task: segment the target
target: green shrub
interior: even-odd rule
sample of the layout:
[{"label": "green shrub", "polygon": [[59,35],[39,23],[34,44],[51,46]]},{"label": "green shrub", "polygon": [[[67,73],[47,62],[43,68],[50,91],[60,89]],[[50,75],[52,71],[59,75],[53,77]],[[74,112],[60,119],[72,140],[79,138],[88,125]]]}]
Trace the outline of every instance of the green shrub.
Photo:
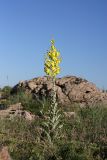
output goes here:
[{"label": "green shrub", "polygon": [[59,153],[62,159],[65,160],[87,160],[87,158],[86,154],[85,154],[83,149],[82,146],[80,146],[76,145],[76,146],[72,143],[65,143],[67,144],[63,144],[60,148]]},{"label": "green shrub", "polygon": [[8,98],[10,95],[12,88],[10,86],[6,86],[1,90],[2,94],[2,98]]}]

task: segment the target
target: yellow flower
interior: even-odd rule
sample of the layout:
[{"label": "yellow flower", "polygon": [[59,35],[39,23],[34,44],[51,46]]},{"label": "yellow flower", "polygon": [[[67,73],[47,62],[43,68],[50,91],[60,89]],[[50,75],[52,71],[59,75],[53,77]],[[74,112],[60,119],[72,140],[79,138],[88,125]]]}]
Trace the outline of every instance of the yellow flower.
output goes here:
[{"label": "yellow flower", "polygon": [[45,65],[48,67],[52,66],[51,65],[51,61],[50,60],[46,60]]},{"label": "yellow flower", "polygon": [[60,56],[60,52],[56,52],[56,55],[57,57]]},{"label": "yellow flower", "polygon": [[51,63],[52,68],[53,67],[55,66],[55,62],[53,60]]},{"label": "yellow flower", "polygon": [[49,69],[45,67],[44,70],[48,76],[49,74],[50,76],[50,69]]}]

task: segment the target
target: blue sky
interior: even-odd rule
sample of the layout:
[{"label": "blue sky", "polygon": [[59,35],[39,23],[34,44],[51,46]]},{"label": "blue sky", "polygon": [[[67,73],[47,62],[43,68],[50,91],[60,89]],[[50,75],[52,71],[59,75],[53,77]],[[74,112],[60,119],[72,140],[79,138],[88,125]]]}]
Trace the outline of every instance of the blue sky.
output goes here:
[{"label": "blue sky", "polygon": [[60,77],[68,75],[73,75],[81,77],[86,79],[96,84],[98,87],[107,89],[107,24],[107,0],[0,0],[0,87],[7,85],[14,85],[21,80],[25,80],[30,79],[36,77],[45,75],[43,70],[44,66],[43,64],[44,56],[50,46],[50,40],[54,37],[56,44],[56,48],[60,50],[62,58],[61,71]]}]

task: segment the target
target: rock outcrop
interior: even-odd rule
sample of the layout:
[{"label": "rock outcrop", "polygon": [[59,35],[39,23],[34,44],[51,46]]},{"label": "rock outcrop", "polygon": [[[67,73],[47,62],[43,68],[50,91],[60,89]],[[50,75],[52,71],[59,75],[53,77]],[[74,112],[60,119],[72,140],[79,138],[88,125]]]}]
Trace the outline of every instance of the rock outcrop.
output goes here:
[{"label": "rock outcrop", "polygon": [[[105,93],[101,90],[96,87],[96,85],[84,79],[73,76],[68,76],[61,78],[57,78],[55,85],[58,100],[59,104],[64,105],[70,105],[76,103],[80,104],[81,105],[89,105],[99,103],[103,103],[107,104],[107,93]],[[13,94],[17,92],[18,92],[19,89],[24,89],[26,93],[27,92],[31,93],[35,96],[34,97],[42,99],[44,97],[49,98],[51,94],[52,89],[52,85],[51,80],[46,77],[40,77],[27,81],[22,81],[13,88],[12,92]]]},{"label": "rock outcrop", "polygon": [[1,109],[0,112],[0,118],[10,118],[11,119],[15,117],[20,117],[25,119],[29,121],[31,121],[37,118],[35,115],[28,111],[24,110],[21,104],[22,103],[18,103],[16,104],[11,105],[6,109]]}]

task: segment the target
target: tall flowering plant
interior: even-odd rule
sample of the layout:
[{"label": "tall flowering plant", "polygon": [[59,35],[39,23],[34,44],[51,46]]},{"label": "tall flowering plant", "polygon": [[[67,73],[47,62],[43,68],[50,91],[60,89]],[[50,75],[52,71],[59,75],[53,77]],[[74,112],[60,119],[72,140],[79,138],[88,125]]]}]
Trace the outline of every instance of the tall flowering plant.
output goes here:
[{"label": "tall flowering plant", "polygon": [[54,40],[51,41],[51,46],[49,51],[47,53],[45,57],[44,68],[44,72],[45,70],[46,75],[50,77],[52,81],[52,90],[51,99],[51,103],[48,113],[48,120],[44,123],[45,129],[46,130],[44,130],[47,136],[48,140],[50,144],[53,144],[53,141],[57,138],[59,137],[60,130],[62,127],[63,126],[60,121],[61,117],[60,110],[59,112],[57,100],[56,93],[55,85],[56,77],[60,72],[60,67],[59,65],[61,61],[60,52],[58,51],[57,50],[54,43]]}]

